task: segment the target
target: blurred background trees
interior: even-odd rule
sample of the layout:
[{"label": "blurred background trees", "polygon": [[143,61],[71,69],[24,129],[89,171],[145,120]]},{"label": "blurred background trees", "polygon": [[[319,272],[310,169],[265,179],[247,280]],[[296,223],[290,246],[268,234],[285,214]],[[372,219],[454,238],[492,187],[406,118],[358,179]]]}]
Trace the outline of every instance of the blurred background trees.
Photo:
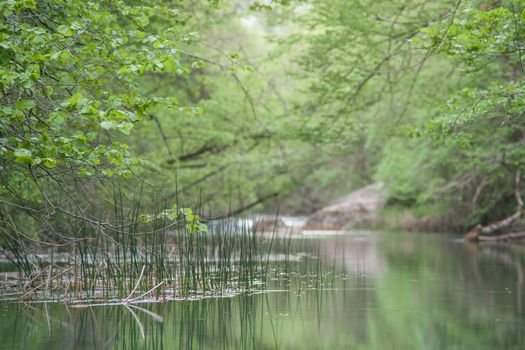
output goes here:
[{"label": "blurred background trees", "polygon": [[306,214],[355,188],[376,181],[385,182],[392,215],[433,218],[432,230],[463,229],[478,223],[490,222],[515,211],[515,174],[524,170],[523,85],[524,1],[322,0],[247,2],[241,1],[45,1],[6,1],[1,5],[0,44],[1,93],[0,124],[0,189],[2,226],[59,232],[48,222],[58,215],[88,217],[94,224],[106,221],[115,199],[115,188],[129,204],[140,197],[145,211],[174,204],[201,209],[212,217],[249,210],[268,211],[280,206],[281,212]]}]

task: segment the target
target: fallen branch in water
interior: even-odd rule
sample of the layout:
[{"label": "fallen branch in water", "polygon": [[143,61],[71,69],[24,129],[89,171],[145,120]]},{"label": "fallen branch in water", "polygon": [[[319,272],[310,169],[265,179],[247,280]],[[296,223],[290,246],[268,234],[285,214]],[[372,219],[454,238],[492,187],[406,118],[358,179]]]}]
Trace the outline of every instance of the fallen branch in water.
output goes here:
[{"label": "fallen branch in water", "polygon": [[503,241],[517,239],[521,239],[525,238],[525,232],[515,232],[511,233],[508,233],[499,235],[489,236],[480,235],[478,238],[479,241]]}]

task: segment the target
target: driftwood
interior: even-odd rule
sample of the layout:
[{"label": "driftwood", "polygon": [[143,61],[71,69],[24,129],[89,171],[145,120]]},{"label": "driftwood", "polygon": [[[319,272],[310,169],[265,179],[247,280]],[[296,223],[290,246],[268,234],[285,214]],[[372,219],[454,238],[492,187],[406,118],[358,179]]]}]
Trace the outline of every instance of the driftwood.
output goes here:
[{"label": "driftwood", "polygon": [[521,174],[520,176],[520,171],[517,171],[515,179],[515,195],[517,204],[516,208],[516,212],[506,218],[483,227],[480,223],[476,226],[464,236],[464,240],[475,241],[501,241],[515,239],[525,238],[525,232],[514,232],[496,235],[490,235],[495,232],[511,226],[513,222],[522,217],[524,213],[523,205],[523,201],[521,197],[520,182]]},{"label": "driftwood", "polygon": [[486,236],[482,235],[478,236],[478,240],[481,241],[503,241],[517,239],[521,239],[525,238],[525,232],[511,232],[513,233],[509,233],[492,236]]}]

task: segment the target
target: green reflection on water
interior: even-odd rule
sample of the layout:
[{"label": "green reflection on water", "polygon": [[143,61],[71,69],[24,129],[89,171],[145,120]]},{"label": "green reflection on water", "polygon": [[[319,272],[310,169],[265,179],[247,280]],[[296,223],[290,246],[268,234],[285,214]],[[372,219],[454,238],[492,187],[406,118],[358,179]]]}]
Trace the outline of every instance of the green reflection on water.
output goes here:
[{"label": "green reflection on water", "polygon": [[[516,245],[474,246],[456,242],[447,236],[399,234],[365,234],[292,241],[293,245],[316,252],[320,259],[307,259],[297,264],[319,264],[325,282],[303,276],[283,282],[276,272],[275,291],[257,295],[240,295],[230,298],[124,306],[93,307],[80,309],[60,304],[0,304],[0,349],[300,349],[525,349],[524,275],[525,247]],[[282,291],[283,286],[289,286],[289,291]],[[340,278],[347,273],[349,278]]]}]

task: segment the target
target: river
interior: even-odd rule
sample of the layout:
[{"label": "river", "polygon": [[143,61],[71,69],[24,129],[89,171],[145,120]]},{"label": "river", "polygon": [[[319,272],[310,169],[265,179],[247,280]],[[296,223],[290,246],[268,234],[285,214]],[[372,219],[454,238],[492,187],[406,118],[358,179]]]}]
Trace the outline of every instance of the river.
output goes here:
[{"label": "river", "polygon": [[484,245],[466,244],[452,235],[369,232],[334,232],[322,235],[311,234],[292,238],[291,243],[302,258],[293,264],[317,264],[318,274],[305,273],[288,276],[276,269],[264,293],[249,293],[210,299],[78,308],[63,303],[0,303],[0,349],[403,349],[525,349],[525,297],[524,282],[525,245],[496,244]]}]

